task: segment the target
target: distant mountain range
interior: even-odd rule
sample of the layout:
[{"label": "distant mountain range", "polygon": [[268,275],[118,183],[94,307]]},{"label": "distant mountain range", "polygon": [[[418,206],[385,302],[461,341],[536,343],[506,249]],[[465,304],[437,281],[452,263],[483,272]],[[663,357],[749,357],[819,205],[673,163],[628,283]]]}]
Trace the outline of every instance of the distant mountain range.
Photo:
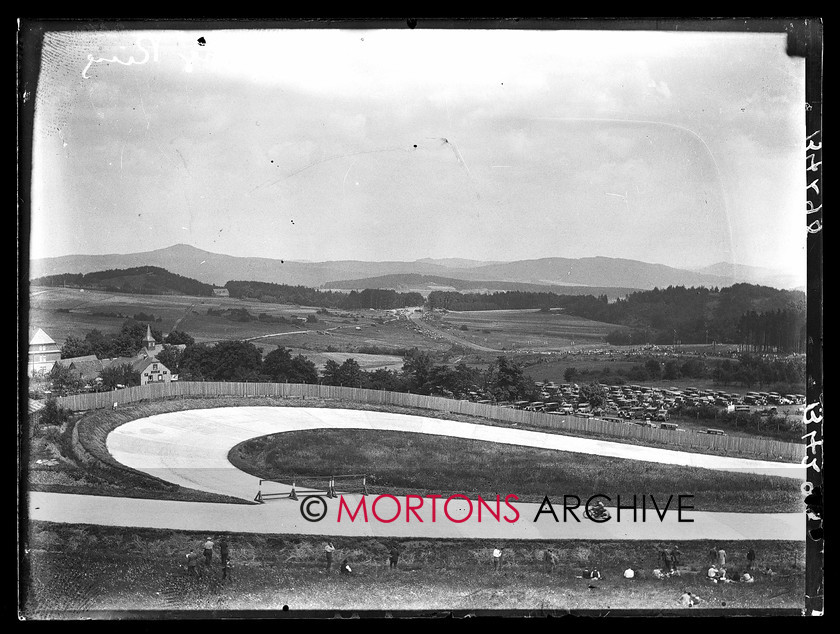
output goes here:
[{"label": "distant mountain range", "polygon": [[391,274],[376,277],[351,280],[332,281],[324,284],[322,288],[337,290],[390,289],[400,292],[420,292],[424,294],[435,290],[442,291],[494,292],[499,291],[548,292],[566,295],[579,295],[583,294],[606,295],[611,299],[622,297],[638,289],[617,287],[598,287],[578,285],[564,286],[492,280],[473,281],[454,278],[416,274]]},{"label": "distant mountain range", "polygon": [[[784,289],[797,288],[804,291],[805,279],[775,271],[724,263],[693,271],[633,260],[602,257],[579,258],[547,258],[506,262],[483,262],[456,258],[377,262],[352,260],[317,262],[307,262],[251,257],[238,257],[213,253],[180,243],[163,249],[133,254],[76,255],[30,260],[29,278],[68,273],[84,273],[145,266],[153,266],[212,285],[222,286],[228,281],[260,281],[320,288],[327,284],[335,285],[349,280],[355,283],[381,277],[407,274],[443,278],[448,282],[441,286],[454,286],[453,281],[484,283],[478,286],[490,290],[512,290],[508,288],[488,288],[493,284],[516,284],[533,285],[563,293],[562,287],[591,287],[591,293],[598,288],[647,289],[671,286],[728,286],[742,282]],[[391,281],[399,283],[398,277]]]},{"label": "distant mountain range", "polygon": [[785,290],[806,290],[806,274],[804,270],[799,274],[787,273],[772,269],[721,262],[697,270],[698,273],[713,275],[733,279],[737,279],[744,282],[762,285]]}]

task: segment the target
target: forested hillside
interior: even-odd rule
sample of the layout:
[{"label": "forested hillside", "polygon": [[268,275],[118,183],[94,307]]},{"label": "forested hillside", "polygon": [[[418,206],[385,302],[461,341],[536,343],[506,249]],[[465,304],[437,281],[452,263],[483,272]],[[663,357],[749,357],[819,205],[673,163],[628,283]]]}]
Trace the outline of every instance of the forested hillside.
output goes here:
[{"label": "forested hillside", "polygon": [[803,352],[805,343],[805,317],[806,297],[804,293],[748,284],[737,284],[729,287],[719,288],[672,286],[666,288],[634,292],[614,302],[609,302],[606,295],[560,295],[552,293],[500,292],[489,294],[442,292],[432,292],[427,299],[427,307],[460,311],[534,308],[562,310],[566,314],[629,327],[609,334],[608,341],[614,344],[637,344],[708,343],[713,342],[741,344],[754,351]]},{"label": "forested hillside", "polygon": [[198,296],[210,296],[214,293],[212,285],[172,273],[160,267],[143,266],[125,269],[112,269],[82,274],[59,274],[33,279],[30,284],[38,286],[67,287],[152,295],[169,294],[176,294]]}]

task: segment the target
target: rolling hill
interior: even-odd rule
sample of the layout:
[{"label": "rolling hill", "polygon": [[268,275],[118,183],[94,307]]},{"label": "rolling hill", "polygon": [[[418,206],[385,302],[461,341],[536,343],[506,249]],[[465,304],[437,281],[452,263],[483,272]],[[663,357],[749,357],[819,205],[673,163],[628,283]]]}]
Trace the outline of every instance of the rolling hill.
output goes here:
[{"label": "rolling hill", "polygon": [[298,262],[278,259],[231,256],[209,252],[184,244],[142,253],[95,255],[76,255],[37,259],[30,261],[29,279],[67,273],[81,273],[146,266],[153,266],[212,285],[221,286],[230,280],[248,280],[315,287],[347,280],[361,280],[388,275],[407,274],[434,276],[472,282],[520,283],[547,286],[616,287],[641,290],[672,286],[728,286],[742,281],[757,283],[751,270],[749,279],[739,279],[739,267],[723,270],[723,274],[686,270],[633,260],[602,257],[579,258],[547,258],[509,262],[480,263],[457,259],[370,262],[349,260],[320,262]]},{"label": "rolling hill", "polygon": [[213,287],[200,281],[172,273],[160,267],[143,266],[126,269],[112,269],[87,273],[68,273],[46,276],[33,279],[33,284],[40,286],[59,286],[151,295],[176,295],[213,296]]},{"label": "rolling hill", "polygon": [[525,282],[495,281],[475,281],[446,277],[416,274],[391,274],[377,277],[327,282],[322,286],[326,289],[340,289],[347,290],[372,288],[377,289],[391,289],[402,292],[414,291],[423,293],[438,290],[480,292],[510,291],[546,292],[568,295],[591,294],[599,295],[604,294],[611,298],[622,297],[636,289],[616,287],[596,287],[579,285],[567,286],[533,284]]}]

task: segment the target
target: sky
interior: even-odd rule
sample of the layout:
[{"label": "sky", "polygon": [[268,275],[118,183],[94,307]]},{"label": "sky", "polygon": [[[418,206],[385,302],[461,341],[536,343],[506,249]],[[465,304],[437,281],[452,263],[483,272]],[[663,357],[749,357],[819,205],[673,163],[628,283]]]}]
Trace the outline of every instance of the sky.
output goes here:
[{"label": "sky", "polygon": [[788,271],[805,271],[804,59],[787,56],[783,33],[441,29],[233,29],[217,30],[91,30],[47,32],[36,96],[33,141],[30,257],[143,252],[182,243],[217,253],[291,260],[401,260],[454,257],[498,261],[555,257],[608,256],[692,269],[723,261]]}]

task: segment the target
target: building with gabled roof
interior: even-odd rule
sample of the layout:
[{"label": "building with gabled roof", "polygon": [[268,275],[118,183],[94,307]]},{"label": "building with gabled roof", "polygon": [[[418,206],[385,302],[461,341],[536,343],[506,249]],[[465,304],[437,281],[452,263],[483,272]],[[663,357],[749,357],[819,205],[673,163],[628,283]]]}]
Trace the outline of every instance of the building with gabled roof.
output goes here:
[{"label": "building with gabled roof", "polygon": [[54,340],[40,328],[38,328],[30,339],[29,343],[28,360],[28,372],[29,376],[48,374],[55,364],[61,357],[61,351]]},{"label": "building with gabled roof", "polygon": [[171,382],[172,378],[172,374],[166,366],[155,357],[147,357],[136,360],[132,365],[132,369],[140,373],[141,386],[150,383]]},{"label": "building with gabled roof", "polygon": [[86,355],[84,356],[57,360],[57,364],[77,372],[84,381],[89,383],[97,378],[104,367],[104,363],[94,355]]}]

